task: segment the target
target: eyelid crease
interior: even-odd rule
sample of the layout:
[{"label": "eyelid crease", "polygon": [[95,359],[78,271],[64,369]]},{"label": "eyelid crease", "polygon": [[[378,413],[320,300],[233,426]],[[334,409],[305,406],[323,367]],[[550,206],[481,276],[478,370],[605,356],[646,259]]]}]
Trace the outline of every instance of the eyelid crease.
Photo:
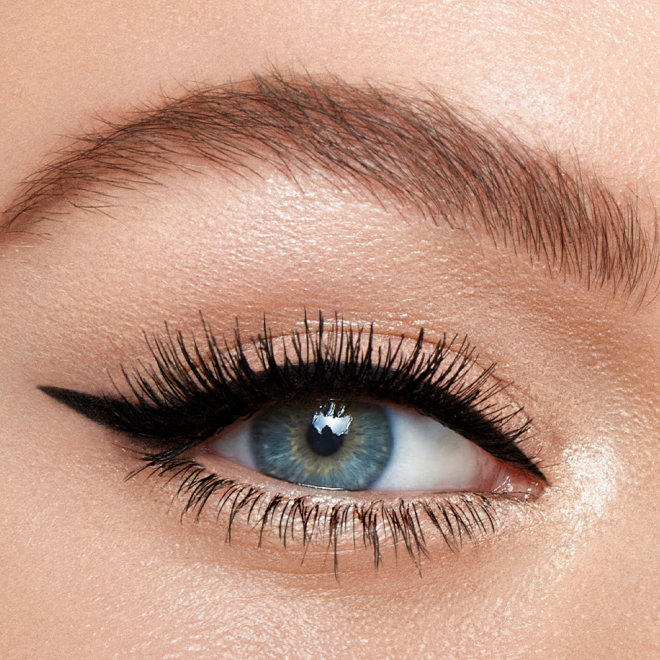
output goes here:
[{"label": "eyelid crease", "polygon": [[417,98],[399,89],[373,85],[354,86],[335,78],[287,77],[275,71],[271,75],[255,76],[242,83],[219,86],[195,86],[180,98],[169,98],[121,123],[108,123],[105,130],[79,138],[70,149],[30,177],[3,216],[1,233],[7,236],[33,231],[41,221],[55,218],[74,209],[107,209],[118,190],[159,183],[157,173],[171,169],[194,172],[184,164],[192,157],[209,161],[225,170],[256,174],[255,163],[264,162],[293,178],[296,172],[326,172],[379,198],[384,194],[401,207],[413,207],[435,223],[446,222],[453,228],[484,233],[497,245],[507,245],[576,278],[588,287],[611,284],[614,291],[641,301],[658,290],[657,272],[660,255],[657,222],[649,233],[642,226],[635,198],[620,203],[601,181],[581,170],[577,160],[567,169],[552,152],[535,152],[517,138],[458,111],[436,92],[428,91],[428,98]]}]

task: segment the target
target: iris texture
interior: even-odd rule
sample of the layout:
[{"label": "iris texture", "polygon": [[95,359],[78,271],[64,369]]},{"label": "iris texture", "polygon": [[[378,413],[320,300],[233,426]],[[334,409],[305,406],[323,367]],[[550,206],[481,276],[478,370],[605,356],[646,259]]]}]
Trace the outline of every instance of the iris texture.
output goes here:
[{"label": "iris texture", "polygon": [[348,402],[333,400],[274,405],[256,417],[251,424],[250,447],[258,470],[274,478],[294,483],[317,487],[346,490],[364,490],[371,486],[381,475],[389,463],[393,446],[392,432],[386,412],[382,406],[364,402]]}]

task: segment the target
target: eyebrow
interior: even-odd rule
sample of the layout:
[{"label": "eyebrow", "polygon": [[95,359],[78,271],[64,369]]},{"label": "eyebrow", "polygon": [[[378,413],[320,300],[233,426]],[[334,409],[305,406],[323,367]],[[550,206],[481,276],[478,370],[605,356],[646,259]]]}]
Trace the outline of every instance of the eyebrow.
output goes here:
[{"label": "eyebrow", "polygon": [[331,181],[359,187],[380,200],[389,199],[403,210],[413,207],[434,223],[445,222],[458,231],[485,232],[497,246],[507,246],[535,261],[546,263],[553,271],[573,276],[588,287],[612,285],[614,292],[641,299],[654,289],[659,257],[657,224],[647,233],[641,223],[636,198],[618,200],[599,179],[582,171],[577,160],[567,167],[552,152],[534,150],[514,136],[452,106],[437,93],[429,92],[427,99],[400,90],[370,85],[351,85],[336,78],[289,77],[275,73],[234,84],[193,88],[179,98],[165,98],[160,105],[140,111],[123,123],[106,123],[101,131],[78,138],[72,146],[26,180],[12,204],[4,211],[0,231],[4,236],[35,232],[42,222],[59,218],[74,209],[108,210],[122,190],[159,184],[158,174],[172,168],[194,172],[197,159],[234,172],[258,174],[259,164],[268,163],[295,179],[298,173],[326,173]]}]

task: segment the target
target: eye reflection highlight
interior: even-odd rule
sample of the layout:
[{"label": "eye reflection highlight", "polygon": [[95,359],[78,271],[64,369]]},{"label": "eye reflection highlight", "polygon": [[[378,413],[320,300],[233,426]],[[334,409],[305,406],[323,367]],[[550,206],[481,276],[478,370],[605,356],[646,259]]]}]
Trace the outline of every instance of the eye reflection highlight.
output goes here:
[{"label": "eye reflection highlight", "polygon": [[321,409],[314,414],[311,424],[307,431],[307,441],[312,451],[322,456],[327,456],[331,455],[340,449],[353,419],[351,415],[346,413],[345,406],[331,401],[327,410]]}]

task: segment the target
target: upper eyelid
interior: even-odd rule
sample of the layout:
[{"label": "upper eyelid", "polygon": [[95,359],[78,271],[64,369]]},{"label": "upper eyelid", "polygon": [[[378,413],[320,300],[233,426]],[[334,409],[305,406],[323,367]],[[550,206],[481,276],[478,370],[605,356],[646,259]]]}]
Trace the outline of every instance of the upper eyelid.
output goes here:
[{"label": "upper eyelid", "polygon": [[29,230],[39,221],[72,208],[91,208],[108,205],[107,188],[154,184],[161,170],[182,166],[182,158],[199,157],[227,170],[243,170],[262,160],[287,173],[322,169],[368,192],[385,193],[397,204],[416,210],[435,222],[444,221],[490,238],[497,244],[509,244],[556,269],[576,276],[588,287],[610,283],[614,291],[641,301],[654,287],[660,254],[657,234],[644,232],[635,200],[617,203],[613,194],[596,178],[574,166],[571,173],[550,153],[535,153],[516,138],[461,114],[435,92],[424,99],[378,86],[356,87],[335,79],[287,78],[277,74],[258,76],[239,85],[193,88],[181,98],[172,100],[122,124],[108,124],[107,130],[85,137],[66,154],[34,174],[4,214],[3,234]]},{"label": "upper eyelid", "polygon": [[[338,318],[328,327],[320,311],[317,330],[305,318],[305,332],[273,337],[264,318],[263,334],[243,343],[237,329],[234,349],[224,340],[225,353],[202,317],[206,350],[191,336],[189,345],[182,332],[167,331],[166,339],[155,338],[148,343],[155,361],[130,372],[123,370],[130,392],[124,395],[118,387],[119,400],[105,395],[100,397],[54,387],[39,387],[42,391],[91,419],[136,438],[153,438],[170,443],[177,454],[199,444],[247,414],[251,415],[280,398],[283,391],[307,397],[316,385],[325,396],[356,398],[361,387],[362,395],[427,409],[439,411],[437,419],[499,458],[518,465],[543,481],[547,481],[535,460],[531,460],[517,445],[517,440],[527,433],[531,420],[526,417],[519,419],[523,410],[497,401],[505,386],[491,380],[495,365],[475,371],[477,353],[465,339],[443,339],[436,344],[425,345],[423,329],[415,341],[404,336],[382,344],[374,339],[374,326],[353,326]],[[243,348],[245,343],[257,353],[250,362]],[[278,360],[274,351],[281,338],[284,351]],[[251,383],[247,389],[239,383],[245,379]],[[240,385],[238,393],[233,392],[231,384]]]}]

